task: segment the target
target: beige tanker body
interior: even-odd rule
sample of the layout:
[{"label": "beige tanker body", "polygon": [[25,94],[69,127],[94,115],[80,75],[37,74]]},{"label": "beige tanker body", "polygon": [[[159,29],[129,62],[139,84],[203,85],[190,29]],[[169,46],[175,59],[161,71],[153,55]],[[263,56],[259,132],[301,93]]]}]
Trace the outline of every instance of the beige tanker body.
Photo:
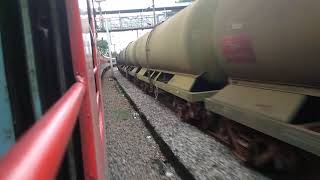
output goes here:
[{"label": "beige tanker body", "polygon": [[[320,157],[320,129],[318,108],[320,104],[320,66],[318,60],[320,56],[320,17],[320,0],[198,0],[188,7],[137,40],[132,48],[128,46],[124,51],[133,51],[129,57],[124,52],[125,65],[120,72],[124,73],[143,89],[148,93],[153,92],[156,98],[164,91],[173,102],[173,107],[180,117],[187,120],[194,119],[199,120],[204,127],[214,126],[214,135],[222,140],[229,139],[234,151],[242,160],[255,162],[255,160],[274,164],[287,162],[295,164],[295,157],[302,155],[291,147],[293,146]],[[252,153],[252,148],[264,147],[260,154]],[[215,85],[207,89],[198,87],[205,86],[211,82]],[[226,76],[232,80],[226,85]],[[201,77],[205,77],[210,82],[202,81]],[[225,83],[218,87],[215,83]],[[206,76],[197,76],[205,72]]]},{"label": "beige tanker body", "polygon": [[[195,2],[166,21],[158,26],[152,31],[137,39],[135,49],[131,49],[130,46],[127,46],[127,54],[133,54],[129,51],[135,51],[136,53],[135,59],[130,56],[126,56],[126,62],[137,66],[146,67],[148,63],[150,68],[188,74],[197,75],[204,73],[206,73],[204,77],[213,83],[220,83],[225,82],[225,76],[217,64],[216,59],[214,41],[214,31],[213,33],[214,23],[213,18],[214,18],[217,2],[216,0],[200,0]],[[150,49],[147,60],[146,48]]]},{"label": "beige tanker body", "polygon": [[124,50],[120,51],[118,58],[119,57],[117,61],[117,63],[122,64],[124,64],[124,51],[122,51]]},{"label": "beige tanker body", "polygon": [[126,64],[128,64],[132,65],[137,64],[135,56],[135,49],[136,41],[133,41],[132,43],[131,41],[127,47],[125,52],[126,52],[125,60]]},{"label": "beige tanker body", "polygon": [[265,1],[259,0],[221,0],[216,11],[215,22],[214,26],[215,46],[219,48],[219,61],[229,77],[239,80],[263,82],[263,83],[282,84],[298,86],[305,86],[320,87],[320,67],[319,63],[320,55],[320,13],[319,9],[320,5],[320,0],[309,0],[305,1],[297,0],[269,0]]},{"label": "beige tanker body", "polygon": [[142,66],[146,67],[146,45],[149,34],[149,32],[145,34],[137,40],[136,41],[135,53],[136,56],[134,57],[136,58],[135,62],[137,62],[136,66]]},{"label": "beige tanker body", "polygon": [[[214,33],[217,50],[219,64],[231,80],[229,84],[211,97],[206,99],[206,108],[212,112],[251,128],[284,142],[304,150],[320,156],[320,146],[319,119],[320,115],[318,110],[320,91],[320,66],[319,62],[320,54],[320,10],[320,0],[309,0],[305,1],[295,0],[220,0],[214,19]],[[265,154],[270,153],[273,146],[271,142],[265,141]],[[279,153],[274,155],[267,161],[277,161]],[[277,146],[278,152],[283,151],[287,153],[287,149]],[[254,141],[248,142],[252,145],[245,145],[248,147],[256,145]],[[283,158],[290,162],[289,155]],[[261,137],[257,136],[252,139],[258,139]]]}]

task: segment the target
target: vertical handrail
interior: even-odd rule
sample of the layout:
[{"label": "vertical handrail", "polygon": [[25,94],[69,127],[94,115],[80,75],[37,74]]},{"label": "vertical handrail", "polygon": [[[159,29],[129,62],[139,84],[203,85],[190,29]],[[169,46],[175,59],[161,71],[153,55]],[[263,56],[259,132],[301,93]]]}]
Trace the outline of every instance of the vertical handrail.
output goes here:
[{"label": "vertical handrail", "polygon": [[85,58],[90,56],[90,54],[86,54],[84,41],[88,41],[83,38],[83,33],[88,33],[82,31],[82,23],[80,13],[79,4],[79,0],[65,0],[67,14],[69,34],[69,38],[74,72],[76,76],[80,76],[83,82],[87,83],[85,96],[84,97],[82,110],[79,114],[79,120],[81,139],[81,148],[83,164],[84,176],[85,179],[95,179],[100,180],[105,179],[105,174],[104,161],[105,157],[102,142],[101,144],[100,137],[98,119],[98,110],[95,104],[95,88],[93,84],[93,73],[90,67],[92,63],[90,59]]},{"label": "vertical handrail", "polygon": [[35,179],[53,179],[55,178],[66,148],[68,142],[72,134],[85,92],[85,85],[80,82],[76,82],[41,118],[32,128],[27,131],[24,135],[0,161],[0,179],[10,180]]}]

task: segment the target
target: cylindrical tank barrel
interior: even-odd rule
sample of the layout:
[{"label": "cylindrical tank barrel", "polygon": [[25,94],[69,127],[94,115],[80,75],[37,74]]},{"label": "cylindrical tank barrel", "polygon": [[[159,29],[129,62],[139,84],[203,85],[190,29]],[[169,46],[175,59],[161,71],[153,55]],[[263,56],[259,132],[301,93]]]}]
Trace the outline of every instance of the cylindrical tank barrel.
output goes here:
[{"label": "cylindrical tank barrel", "polygon": [[136,57],[135,55],[136,63],[138,63],[134,65],[136,65],[144,67],[146,67],[146,46],[147,40],[149,36],[150,33],[149,32],[145,34],[136,41],[135,53]]},{"label": "cylindrical tank barrel", "polygon": [[255,81],[267,83],[275,83],[291,85],[320,87],[320,32],[320,13],[319,9],[320,5],[320,0],[310,0],[306,1],[296,0],[269,0],[265,1],[259,0],[220,0],[215,19],[215,33],[216,41],[215,45],[218,46],[219,61],[226,72],[232,79]]},{"label": "cylindrical tank barrel", "polygon": [[126,49],[126,58],[125,56],[126,60],[126,63],[131,65],[136,64],[137,64],[135,60],[135,51],[134,46],[135,48],[135,42],[130,42]]},{"label": "cylindrical tank barrel", "polygon": [[128,60],[128,46],[123,50],[124,52],[124,63],[127,65],[129,65]]},{"label": "cylindrical tank barrel", "polygon": [[[166,21],[156,27],[154,30],[138,39],[136,47],[136,64],[146,68],[149,64],[150,68],[198,75],[204,73],[205,73],[204,77],[214,83],[220,83],[225,81],[225,75],[219,67],[216,62],[213,31],[214,25],[213,19],[217,5],[217,0],[198,0]],[[149,50],[147,59],[146,52],[148,48]]]},{"label": "cylindrical tank barrel", "polygon": [[123,50],[121,51],[120,52],[118,56],[119,57],[117,61],[118,64],[123,64],[124,63],[123,56]]}]

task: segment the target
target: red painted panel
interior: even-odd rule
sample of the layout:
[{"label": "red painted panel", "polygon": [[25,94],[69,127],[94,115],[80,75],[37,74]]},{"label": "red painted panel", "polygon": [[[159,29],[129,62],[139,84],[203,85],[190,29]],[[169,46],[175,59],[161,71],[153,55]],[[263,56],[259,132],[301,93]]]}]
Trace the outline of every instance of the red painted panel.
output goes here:
[{"label": "red painted panel", "polygon": [[[96,95],[98,98],[97,102],[98,120],[96,124],[97,125],[99,130],[100,140],[99,142],[101,146],[100,145],[100,150],[99,154],[100,158],[101,159],[105,160],[105,149],[105,135],[104,126],[105,128],[104,119],[104,109],[102,97],[101,79],[100,74],[100,67],[101,63],[100,60],[97,55],[97,48],[95,28],[94,18],[93,14],[94,14],[93,10],[94,8],[93,6],[94,4],[90,2],[88,5],[90,10],[91,10],[91,15],[89,18],[91,19],[90,24],[93,39],[91,44],[92,46],[92,55],[94,63],[94,64],[97,68],[96,72],[94,72],[94,75],[97,88],[97,92],[95,92],[99,94]],[[102,163],[99,167],[101,172],[105,172],[105,163]],[[104,162],[106,161],[101,161]]]},{"label": "red painted panel", "polygon": [[227,62],[232,63],[238,64],[245,63],[252,63],[256,61],[256,59],[251,40],[248,36],[244,35],[237,35],[233,36],[227,36],[222,38],[220,42],[220,46],[222,50],[222,53],[225,58]]},{"label": "red painted panel", "polygon": [[24,135],[0,161],[0,179],[4,180],[42,179],[54,179],[58,170],[68,142],[72,133],[83,98],[85,91],[85,85],[79,82],[77,82],[70,88],[62,98],[58,100],[40,120],[29,130]]},{"label": "red painted panel", "polygon": [[[89,48],[90,42],[83,43],[91,39],[89,38],[83,39],[83,37],[87,37],[88,32],[83,32],[82,29],[79,8],[78,0],[66,0],[67,10],[68,14],[69,32],[71,48],[75,74],[81,77],[87,85],[86,93],[84,99],[83,106],[79,115],[80,119],[80,125],[81,141],[84,165],[84,174],[86,179],[105,179],[104,172],[104,144],[101,143],[101,138],[99,124],[99,114],[100,108],[97,107],[96,98],[96,89],[94,81],[94,75],[92,65],[92,55],[90,51],[84,49],[85,45]],[[82,15],[82,18],[88,18],[88,15]],[[87,1],[81,1],[82,5]]]}]

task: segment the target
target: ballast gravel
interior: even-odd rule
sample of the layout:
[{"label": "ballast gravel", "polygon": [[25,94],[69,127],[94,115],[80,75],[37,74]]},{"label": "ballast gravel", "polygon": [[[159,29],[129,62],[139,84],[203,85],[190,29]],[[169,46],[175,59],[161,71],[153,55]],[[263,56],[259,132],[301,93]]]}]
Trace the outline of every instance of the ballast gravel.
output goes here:
[{"label": "ballast gravel", "polygon": [[171,165],[167,161],[166,157],[161,152],[158,145],[153,138],[141,120],[138,113],[134,110],[114,80],[110,78],[110,72],[106,72],[102,80],[105,115],[106,141],[106,155],[107,167],[106,172],[108,180],[143,180],[148,179],[175,180],[179,180],[180,178],[176,173]]},{"label": "ballast gravel", "polygon": [[211,137],[205,134],[193,126],[180,121],[174,112],[164,105],[142,91],[124,77],[117,71],[115,73],[115,77],[120,85],[136,106],[138,109],[146,118],[153,127],[156,132],[170,148],[179,161],[182,163],[195,179],[204,180],[223,180],[234,180],[269,179],[260,173],[250,169],[242,165],[229,149]]}]

